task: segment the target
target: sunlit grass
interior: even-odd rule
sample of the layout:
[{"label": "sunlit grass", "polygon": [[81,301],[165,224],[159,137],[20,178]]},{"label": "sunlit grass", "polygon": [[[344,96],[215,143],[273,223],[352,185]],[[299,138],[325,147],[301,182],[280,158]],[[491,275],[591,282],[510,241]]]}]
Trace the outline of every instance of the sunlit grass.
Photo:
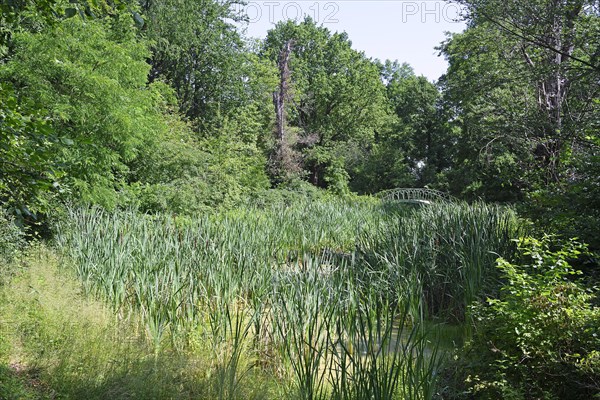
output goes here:
[{"label": "sunlit grass", "polygon": [[[8,381],[0,381],[0,392],[6,389],[6,399],[19,398],[44,399],[62,398],[71,399],[168,399],[203,398],[208,399],[225,398],[220,395],[223,386],[219,375],[225,367],[211,354],[209,346],[203,343],[184,352],[176,352],[168,349],[158,352],[147,342],[143,324],[135,313],[124,316],[115,315],[109,307],[82,294],[80,285],[73,275],[63,268],[51,252],[42,248],[25,257],[10,285],[1,290],[2,300],[0,309],[1,337],[4,345],[1,354],[2,373],[13,380],[13,391],[8,394]],[[269,378],[257,376],[254,372],[237,386],[235,395],[226,398],[246,398],[251,399],[272,398],[277,384]],[[249,362],[242,353],[236,361],[240,364]]]}]

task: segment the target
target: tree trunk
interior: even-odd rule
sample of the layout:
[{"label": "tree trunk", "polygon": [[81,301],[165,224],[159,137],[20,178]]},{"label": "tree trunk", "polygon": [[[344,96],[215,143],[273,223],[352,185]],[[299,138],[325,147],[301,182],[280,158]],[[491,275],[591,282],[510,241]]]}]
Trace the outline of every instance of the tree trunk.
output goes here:
[{"label": "tree trunk", "polygon": [[278,90],[273,93],[273,102],[275,110],[276,121],[275,138],[276,143],[271,159],[271,174],[276,184],[288,180],[297,175],[301,172],[300,161],[300,155],[293,149],[293,140],[287,132],[286,110],[285,107],[290,95],[290,73],[289,66],[290,58],[293,46],[293,40],[288,40],[280,52],[278,64],[280,73],[280,82]]},{"label": "tree trunk", "polygon": [[[542,134],[540,146],[536,149],[536,153],[543,152],[543,161],[549,182],[558,182],[560,178],[559,165],[565,141],[564,140],[563,124],[564,102],[570,83],[565,73],[574,49],[575,22],[583,8],[581,0],[570,1],[564,6],[560,0],[554,0],[549,7],[552,21],[542,39],[547,46],[557,51],[549,51],[547,65],[550,70],[546,78],[538,84],[538,106],[547,119],[547,124]],[[532,67],[531,61],[527,59]]]}]

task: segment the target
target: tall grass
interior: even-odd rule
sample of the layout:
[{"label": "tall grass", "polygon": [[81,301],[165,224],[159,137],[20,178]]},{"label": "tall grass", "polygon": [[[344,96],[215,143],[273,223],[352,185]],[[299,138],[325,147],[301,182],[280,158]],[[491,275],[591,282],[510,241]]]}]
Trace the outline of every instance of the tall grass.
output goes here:
[{"label": "tall grass", "polygon": [[[413,314],[425,312],[431,317],[439,317],[455,321],[464,321],[466,307],[482,294],[494,290],[497,286],[498,273],[494,262],[500,255],[511,256],[516,250],[514,239],[524,234],[514,212],[498,206],[479,203],[470,206],[462,203],[450,203],[441,205],[422,207],[405,218],[397,218],[392,207],[399,207],[393,204],[386,204],[390,213],[384,217],[385,223],[378,225],[377,229],[364,232],[358,239],[358,251],[368,264],[378,271],[386,271],[387,291],[412,299]],[[423,305],[424,309],[416,310],[416,305]],[[422,296],[422,302],[416,301]]]},{"label": "tall grass", "polygon": [[[253,399],[280,398],[278,389],[266,375],[254,370],[256,374],[249,376],[251,356],[230,357],[229,349],[221,345],[221,358],[212,357],[210,344],[197,337],[196,347],[185,352],[163,351],[157,354],[140,329],[138,314],[118,319],[104,303],[82,295],[78,279],[60,267],[53,253],[41,247],[28,250],[14,268],[18,268],[9,285],[0,287],[0,399],[203,399],[236,398]],[[235,369],[247,375],[237,374],[232,382],[229,372]],[[243,339],[243,334],[234,334]]]},{"label": "tall grass", "polygon": [[22,230],[16,224],[14,220],[4,209],[0,208],[0,286],[6,283],[13,271],[8,266],[19,256],[21,248],[25,241],[25,236]]},{"label": "tall grass", "polygon": [[[108,213],[100,209],[73,209],[57,227],[57,243],[71,261],[87,292],[104,300],[119,313],[141,312],[148,336],[158,353],[165,346],[180,347],[188,332],[196,332],[210,341],[222,375],[220,398],[235,398],[236,389],[250,370],[262,367],[289,383],[290,396],[305,399],[351,399],[432,398],[436,371],[442,358],[424,321],[433,317],[453,321],[464,319],[466,306],[485,290],[492,290],[496,255],[511,256],[512,238],[519,234],[515,216],[509,211],[489,205],[443,204],[418,208],[394,207],[376,202],[349,203],[332,201],[260,209],[250,208],[228,213],[184,219],[163,215],[143,215],[133,212]],[[240,363],[242,352],[256,354],[253,363]]]}]

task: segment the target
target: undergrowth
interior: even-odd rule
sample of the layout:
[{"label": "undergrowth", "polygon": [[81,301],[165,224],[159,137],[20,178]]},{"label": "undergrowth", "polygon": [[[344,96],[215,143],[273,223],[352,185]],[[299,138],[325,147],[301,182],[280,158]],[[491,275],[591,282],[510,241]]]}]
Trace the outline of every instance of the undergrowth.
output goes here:
[{"label": "undergrowth", "polygon": [[551,236],[540,239],[524,238],[519,241],[519,258],[513,263],[502,258],[498,259],[497,266],[503,275],[504,284],[498,296],[477,303],[472,307],[475,324],[473,336],[456,356],[455,362],[447,368],[447,398],[458,399],[578,399],[585,400],[600,397],[600,332],[600,308],[594,305],[597,289],[585,285],[581,279],[581,272],[572,267],[571,263],[584,256],[588,256],[586,247],[574,241],[562,242]]},{"label": "undergrowth", "polygon": [[[13,280],[1,289],[0,314],[0,399],[132,399],[189,399],[194,398],[219,399],[220,384],[217,378],[219,367],[209,355],[206,346],[197,346],[195,353],[177,352],[164,347],[159,353],[147,342],[144,330],[135,313],[117,316],[104,304],[84,296],[79,283],[69,271],[64,269],[52,252],[41,246],[28,254],[15,269]],[[256,399],[276,397],[277,383],[269,378],[254,375],[239,384],[236,398]]]},{"label": "undergrowth", "polygon": [[99,399],[103,398],[296,399],[382,400],[397,399],[432,399],[445,355],[439,344],[441,327],[436,324],[467,320],[466,305],[492,291],[498,276],[492,262],[499,254],[510,258],[515,247],[511,239],[520,232],[518,220],[510,210],[483,204],[435,204],[419,206],[385,204],[367,199],[354,202],[342,200],[254,206],[192,217],[141,214],[133,211],[108,212],[98,208],[73,208],[56,224],[55,253],[42,246],[30,251],[19,263],[11,262],[10,284],[3,286],[1,311],[6,361],[18,386],[38,397]]}]

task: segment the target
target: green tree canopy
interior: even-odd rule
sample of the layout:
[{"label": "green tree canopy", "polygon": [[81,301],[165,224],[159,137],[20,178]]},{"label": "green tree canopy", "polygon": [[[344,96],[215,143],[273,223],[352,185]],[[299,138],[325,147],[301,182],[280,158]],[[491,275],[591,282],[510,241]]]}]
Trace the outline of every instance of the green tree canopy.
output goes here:
[{"label": "green tree canopy", "polygon": [[370,150],[364,162],[358,165],[353,188],[362,192],[372,192],[399,187],[420,187],[437,184],[441,174],[452,164],[450,155],[453,146],[440,104],[441,96],[435,85],[422,76],[416,76],[410,65],[388,60],[384,63],[379,63],[381,78],[386,86],[386,95],[394,117],[388,124],[388,128],[380,131],[376,136],[370,146]]},{"label": "green tree canopy", "polygon": [[291,81],[289,124],[300,131],[298,141],[305,154],[305,167],[308,171],[310,181],[319,186],[339,185],[339,190],[344,190],[352,164],[360,155],[367,144],[372,141],[376,132],[383,128],[389,116],[385,95],[385,88],[380,79],[378,67],[362,53],[353,49],[346,33],[331,33],[328,29],[318,26],[312,19],[308,18],[300,23],[289,21],[280,23],[269,32],[264,43],[263,56],[277,63],[280,51],[286,42],[292,41],[292,56],[290,61]]},{"label": "green tree canopy", "polygon": [[[12,130],[3,132],[6,154],[26,153],[27,157],[34,157],[26,163],[37,168],[47,163],[60,170],[60,185],[65,190],[72,190],[75,197],[97,201],[108,205],[115,204],[115,190],[126,182],[129,162],[135,159],[141,148],[161,136],[166,128],[163,122],[164,102],[162,85],[147,85],[147,78],[150,67],[145,61],[150,54],[145,43],[139,40],[133,20],[127,12],[114,17],[92,20],[73,18],[64,20],[42,33],[16,33],[13,38],[15,49],[12,59],[0,67],[0,77],[14,92],[8,99],[34,116],[35,126],[28,122],[20,128],[14,122]],[[11,191],[17,193],[25,191],[25,187],[15,188],[13,183]],[[26,187],[28,183],[24,181],[19,184]],[[24,115],[26,121],[32,118]]]},{"label": "green tree canopy", "polygon": [[539,0],[530,2],[479,0],[462,2],[466,7],[469,26],[465,32],[451,36],[440,48],[450,63],[448,71],[441,81],[446,107],[452,116],[451,120],[460,132],[452,169],[449,177],[451,185],[463,193],[495,200],[527,200],[527,213],[548,228],[572,235],[585,235],[585,240],[597,246],[597,230],[591,226],[598,226],[598,175],[591,171],[598,171],[598,116],[600,112],[600,66],[599,62],[600,12],[597,2],[580,0],[559,1]]},{"label": "green tree canopy", "polygon": [[139,1],[146,18],[144,34],[152,44],[152,56],[148,59],[151,65],[150,80],[162,79],[169,83],[176,91],[182,113],[192,121],[200,123],[211,123],[217,118],[235,113],[235,109],[250,100],[247,82],[249,72],[247,68],[246,50],[241,36],[232,22],[236,17],[233,9],[234,1],[198,0],[155,0],[151,1]]}]

